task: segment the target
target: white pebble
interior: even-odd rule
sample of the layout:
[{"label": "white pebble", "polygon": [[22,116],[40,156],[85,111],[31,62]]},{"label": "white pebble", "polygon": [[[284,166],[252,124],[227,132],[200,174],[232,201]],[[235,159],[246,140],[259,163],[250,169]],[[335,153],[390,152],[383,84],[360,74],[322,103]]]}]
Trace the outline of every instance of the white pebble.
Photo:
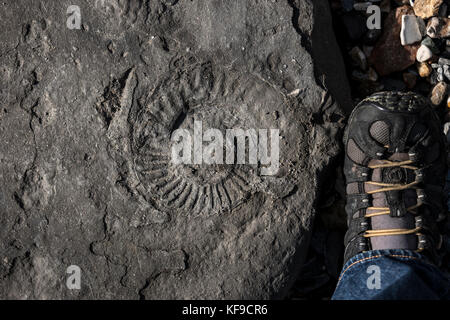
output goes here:
[{"label": "white pebble", "polygon": [[364,53],[360,48],[356,46],[349,52],[352,59],[355,65],[356,66],[357,66],[363,70],[366,70],[368,66],[367,61],[367,59]]},{"label": "white pebble", "polygon": [[433,56],[432,52],[427,46],[423,45],[421,45],[417,52],[417,56],[416,57],[417,61],[422,62],[424,62],[428,60]]}]

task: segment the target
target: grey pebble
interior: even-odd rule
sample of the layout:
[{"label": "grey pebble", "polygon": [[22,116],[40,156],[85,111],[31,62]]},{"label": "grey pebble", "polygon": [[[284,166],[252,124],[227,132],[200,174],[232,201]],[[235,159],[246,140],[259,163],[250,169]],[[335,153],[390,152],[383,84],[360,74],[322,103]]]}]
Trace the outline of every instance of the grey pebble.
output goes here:
[{"label": "grey pebble", "polygon": [[422,40],[421,44],[426,46],[435,54],[439,54],[440,52],[440,51],[436,44],[433,40],[433,39],[427,36]]},{"label": "grey pebble", "polygon": [[444,72],[442,67],[439,67],[437,70],[437,80],[440,82],[444,81]]},{"label": "grey pebble", "polygon": [[444,65],[443,68],[443,72],[445,76],[449,81],[450,79],[450,66],[448,65]]},{"label": "grey pebble", "polygon": [[438,63],[440,65],[449,65],[450,63],[450,59],[442,58],[443,57],[439,58]]}]

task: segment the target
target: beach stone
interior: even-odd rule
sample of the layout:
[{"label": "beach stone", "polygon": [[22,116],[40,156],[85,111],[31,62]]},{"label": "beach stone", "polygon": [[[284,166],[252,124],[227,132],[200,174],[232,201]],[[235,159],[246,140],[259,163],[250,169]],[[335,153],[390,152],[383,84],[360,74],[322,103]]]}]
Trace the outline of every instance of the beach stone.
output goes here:
[{"label": "beach stone", "polygon": [[[78,29],[66,12],[71,1],[3,1],[0,12],[0,138],[0,299],[283,299],[298,276],[308,252],[314,217],[322,188],[329,178],[328,170],[339,154],[344,115],[338,103],[351,112],[352,103],[341,55],[333,33],[328,0],[273,1],[209,0],[96,1],[77,0],[82,19]],[[274,175],[261,174],[266,165],[189,163],[177,164],[172,161],[173,137],[178,128],[193,135],[195,121],[202,123],[203,130],[216,129],[222,134],[232,129],[279,129],[279,168]],[[65,283],[72,272],[70,266],[78,266],[81,273],[80,290],[69,290]]]},{"label": "beach stone", "polygon": [[443,68],[443,73],[445,77],[449,80],[450,80],[450,66],[448,65],[444,65]]},{"label": "beach stone", "polygon": [[432,91],[430,99],[433,104],[437,106],[441,104],[447,93],[447,84],[444,82],[440,82],[436,84]]},{"label": "beach stone", "polygon": [[432,51],[426,46],[425,45],[421,45],[417,52],[417,61],[422,62],[423,62],[427,61],[431,59],[433,55]]},{"label": "beach stone", "polygon": [[366,57],[370,56],[373,49],[373,47],[371,46],[363,46],[363,49],[362,49]]},{"label": "beach stone", "polygon": [[427,36],[422,40],[421,44],[426,46],[431,50],[433,54],[439,54],[441,50],[440,49],[433,39]]},{"label": "beach stone", "polygon": [[367,63],[367,59],[364,53],[360,48],[356,46],[349,52],[350,56],[352,59],[353,65],[360,68],[362,70],[366,70],[368,66]]},{"label": "beach stone", "polygon": [[439,13],[439,9],[442,4],[445,1],[441,0],[416,0],[414,3],[414,14],[424,19],[427,19],[433,16],[435,16]]},{"label": "beach stone", "polygon": [[450,36],[450,19],[445,17],[432,17],[434,18],[430,19],[427,25],[427,35],[432,38],[445,38]]},{"label": "beach stone", "polygon": [[432,68],[428,63],[424,62],[418,64],[418,70],[420,77],[425,78],[429,76],[430,76],[431,72],[432,72]]},{"label": "beach stone", "polygon": [[437,81],[441,82],[444,81],[444,70],[442,66],[441,66],[439,67],[438,67],[436,71],[437,73]]},{"label": "beach stone", "polygon": [[436,70],[433,70],[432,74],[427,79],[430,84],[434,86],[435,85],[439,83],[438,78],[438,74]]},{"label": "beach stone", "polygon": [[443,44],[443,47],[445,47],[445,51],[448,52],[449,52],[450,48],[450,40],[444,40],[442,44]]},{"label": "beach stone", "polygon": [[445,58],[441,57],[438,60],[438,65],[450,65],[450,59]]},{"label": "beach stone", "polygon": [[413,9],[409,6],[402,6],[391,12],[386,19],[383,28],[383,34],[375,46],[369,59],[369,61],[374,67],[378,74],[382,76],[398,71],[402,71],[415,63],[416,56],[419,45],[416,44],[412,45],[402,46],[400,39],[400,35],[402,22],[402,16],[413,14]]},{"label": "beach stone", "polygon": [[362,11],[366,12],[368,7],[374,4],[371,2],[358,2],[360,3],[355,3],[353,6],[354,10],[358,11]]},{"label": "beach stone", "polygon": [[401,42],[403,46],[412,44],[422,40],[422,36],[425,31],[425,26],[423,20],[419,18],[414,15],[402,15],[402,25],[400,34]]}]

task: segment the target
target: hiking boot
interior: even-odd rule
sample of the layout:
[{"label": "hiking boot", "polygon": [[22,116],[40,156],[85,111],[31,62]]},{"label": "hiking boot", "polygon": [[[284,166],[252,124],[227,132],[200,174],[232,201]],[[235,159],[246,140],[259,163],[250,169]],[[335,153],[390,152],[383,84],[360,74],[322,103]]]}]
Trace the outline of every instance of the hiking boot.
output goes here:
[{"label": "hiking boot", "polygon": [[442,244],[441,233],[438,226],[447,216],[447,211],[443,189],[447,172],[445,142],[438,118],[425,98],[414,93],[382,92],[373,95],[361,102],[352,112],[344,135],[345,155],[344,171],[346,179],[347,202],[346,206],[348,229],[345,238],[345,261],[359,253],[371,250],[394,249],[404,249],[415,250],[427,256],[436,263],[438,250]]}]

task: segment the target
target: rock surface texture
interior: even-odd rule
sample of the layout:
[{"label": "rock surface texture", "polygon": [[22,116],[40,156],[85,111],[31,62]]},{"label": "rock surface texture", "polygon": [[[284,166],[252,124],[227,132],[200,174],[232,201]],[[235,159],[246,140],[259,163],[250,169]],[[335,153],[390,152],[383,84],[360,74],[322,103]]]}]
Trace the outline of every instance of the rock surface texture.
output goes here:
[{"label": "rock surface texture", "polygon": [[[18,0],[0,2],[0,287],[0,298],[19,299],[240,299],[281,298],[286,295],[306,257],[315,209],[325,171],[339,151],[338,138],[343,116],[337,104],[351,110],[351,101],[343,67],[331,27],[328,3],[324,0],[257,1],[225,0],[45,1]],[[280,169],[275,176],[262,176],[258,165],[175,165],[170,161],[171,135],[178,127],[192,131],[194,120],[202,121],[204,129],[280,129]],[[81,268],[81,290],[68,290],[66,269],[73,264]],[[81,29],[69,29],[66,24],[68,7],[75,4],[81,9]]]}]

